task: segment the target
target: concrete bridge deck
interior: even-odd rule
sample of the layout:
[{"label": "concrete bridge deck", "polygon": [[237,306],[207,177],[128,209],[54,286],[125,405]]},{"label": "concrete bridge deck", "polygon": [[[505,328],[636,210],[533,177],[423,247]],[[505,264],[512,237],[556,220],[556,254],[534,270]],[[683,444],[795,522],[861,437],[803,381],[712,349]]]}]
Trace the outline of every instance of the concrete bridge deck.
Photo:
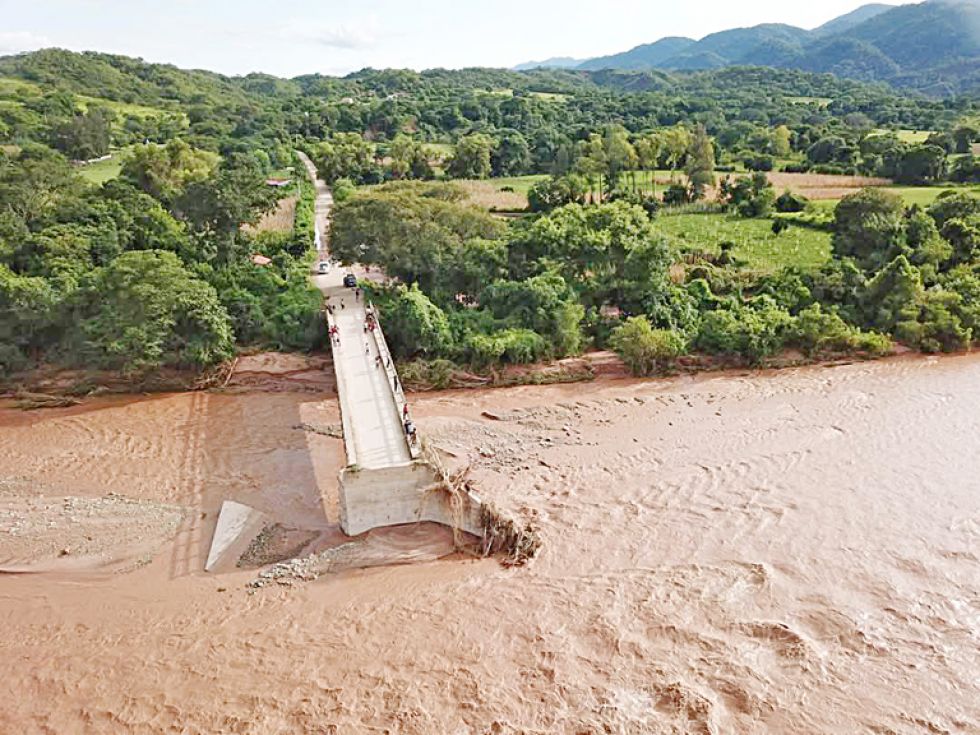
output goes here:
[{"label": "concrete bridge deck", "polygon": [[344,422],[344,434],[349,464],[364,469],[380,469],[408,465],[418,456],[417,446],[410,442],[404,429],[405,399],[379,325],[374,329],[366,328],[368,312],[362,296],[357,300],[353,289],[334,289],[327,299],[329,324],[337,328],[339,339],[334,340],[333,353]]}]

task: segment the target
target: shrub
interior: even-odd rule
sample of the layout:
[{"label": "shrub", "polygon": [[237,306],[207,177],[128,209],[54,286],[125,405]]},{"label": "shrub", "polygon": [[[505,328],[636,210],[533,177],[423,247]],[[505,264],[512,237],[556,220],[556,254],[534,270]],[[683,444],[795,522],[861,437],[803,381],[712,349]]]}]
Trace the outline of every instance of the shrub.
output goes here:
[{"label": "shrub", "polygon": [[544,338],[531,330],[523,329],[509,329],[491,334],[474,334],[469,337],[465,346],[465,350],[471,363],[479,367],[487,367],[503,362],[518,364],[533,363],[546,355],[548,346]]},{"label": "shrub", "polygon": [[697,340],[698,347],[712,354],[735,354],[756,362],[781,350],[792,335],[793,317],[783,309],[769,305],[762,308],[753,308],[741,306],[728,310],[723,309],[709,312],[703,317]]},{"label": "shrub", "polygon": [[663,194],[663,204],[666,206],[672,206],[686,204],[693,201],[691,194],[688,188],[681,184],[671,184]]},{"label": "shrub", "polygon": [[775,201],[775,208],[777,212],[784,213],[797,213],[805,210],[809,201],[806,197],[786,190]]},{"label": "shrub", "polygon": [[676,358],[684,354],[687,348],[686,341],[682,335],[675,331],[663,329],[654,329],[647,318],[642,316],[627,319],[625,323],[613,330],[609,343],[635,376],[647,376],[671,365]]},{"label": "shrub", "polygon": [[893,345],[890,339],[885,335],[873,332],[864,332],[848,324],[835,312],[825,312],[819,304],[813,304],[798,315],[795,326],[794,341],[808,356],[823,352],[863,352],[873,355],[884,355],[891,351]]}]

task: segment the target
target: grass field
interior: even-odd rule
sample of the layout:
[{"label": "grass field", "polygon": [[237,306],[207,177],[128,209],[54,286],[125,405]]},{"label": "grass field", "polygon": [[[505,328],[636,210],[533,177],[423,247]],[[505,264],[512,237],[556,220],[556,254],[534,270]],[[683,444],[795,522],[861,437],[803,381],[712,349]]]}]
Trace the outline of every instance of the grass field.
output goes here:
[{"label": "grass field", "polygon": [[980,186],[966,187],[953,187],[943,186],[921,187],[915,187],[893,186],[888,189],[900,195],[907,205],[917,204],[924,207],[930,205],[945,191],[952,189],[956,191],[965,191],[980,196]]},{"label": "grass field", "polygon": [[112,110],[122,117],[131,115],[135,117],[159,117],[169,114],[176,114],[182,117],[187,117],[182,113],[175,113],[164,109],[88,96],[84,95],[76,95],[79,107],[84,111],[93,106],[105,107]]},{"label": "grass field", "polygon": [[736,258],[746,261],[749,268],[760,271],[775,271],[787,266],[797,266],[803,268],[818,268],[829,260],[831,252],[830,233],[794,226],[778,235],[772,234],[772,219],[746,219],[727,214],[672,214],[666,212],[654,221],[655,229],[665,235],[678,252],[703,251],[715,254],[720,253],[720,243],[727,241],[734,244],[733,254]]},{"label": "grass field", "polygon": [[908,129],[891,130],[885,129],[878,129],[873,132],[880,134],[894,133],[899,140],[903,142],[912,144],[923,143],[931,135],[933,131],[919,131]]},{"label": "grass field", "polygon": [[100,185],[119,176],[126,151],[121,149],[120,151],[114,151],[111,159],[110,159],[79,167],[76,172],[84,179],[96,185]]}]

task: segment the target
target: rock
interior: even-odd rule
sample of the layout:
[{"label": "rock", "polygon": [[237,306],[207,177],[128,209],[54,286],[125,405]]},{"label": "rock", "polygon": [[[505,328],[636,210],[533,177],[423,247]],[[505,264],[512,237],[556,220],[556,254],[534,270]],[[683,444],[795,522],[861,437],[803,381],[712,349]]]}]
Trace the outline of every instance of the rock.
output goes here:
[{"label": "rock", "polygon": [[482,416],[491,420],[498,421],[502,421],[503,417],[502,415],[492,411],[486,410],[481,413],[481,417]]}]

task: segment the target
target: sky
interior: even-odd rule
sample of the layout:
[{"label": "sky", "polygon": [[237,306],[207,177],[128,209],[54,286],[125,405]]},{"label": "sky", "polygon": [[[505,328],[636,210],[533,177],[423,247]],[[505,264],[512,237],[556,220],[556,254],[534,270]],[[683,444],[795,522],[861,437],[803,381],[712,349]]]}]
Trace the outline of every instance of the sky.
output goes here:
[{"label": "sky", "polygon": [[258,71],[288,77],[311,73],[342,75],[365,67],[426,69],[477,66],[506,67],[556,56],[590,57],[620,52],[665,36],[681,35],[699,38],[716,31],[776,21],[810,29],[858,7],[869,0],[825,0],[818,2],[755,0],[501,0],[478,2],[463,0],[126,0],[0,0],[0,55],[53,46],[117,53],[189,68],[200,68],[233,75]]}]

